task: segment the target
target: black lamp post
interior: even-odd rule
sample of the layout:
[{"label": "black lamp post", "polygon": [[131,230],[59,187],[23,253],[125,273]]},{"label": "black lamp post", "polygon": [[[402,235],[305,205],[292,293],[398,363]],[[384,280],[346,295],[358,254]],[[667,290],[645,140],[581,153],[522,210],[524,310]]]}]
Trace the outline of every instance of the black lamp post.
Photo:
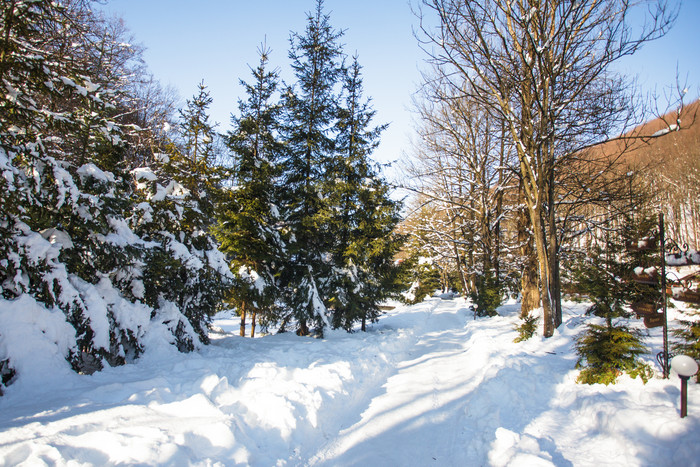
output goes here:
[{"label": "black lamp post", "polygon": [[689,378],[698,372],[698,364],[694,359],[686,355],[677,355],[671,361],[671,368],[677,373],[681,380],[681,402],[680,415],[683,419],[687,414],[687,383]]}]

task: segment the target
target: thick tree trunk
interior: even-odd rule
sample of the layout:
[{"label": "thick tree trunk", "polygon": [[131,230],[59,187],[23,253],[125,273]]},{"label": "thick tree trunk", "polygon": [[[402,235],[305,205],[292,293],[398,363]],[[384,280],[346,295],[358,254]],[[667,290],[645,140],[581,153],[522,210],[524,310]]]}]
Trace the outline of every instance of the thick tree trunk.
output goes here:
[{"label": "thick tree trunk", "polygon": [[[458,245],[456,241],[452,243],[455,257],[456,265],[461,286],[462,286],[464,295],[468,292],[468,283],[466,277],[464,273],[462,259],[460,255]],[[456,232],[453,238],[457,238]]]},{"label": "thick tree trunk", "polygon": [[246,311],[245,302],[242,302],[240,306],[240,315],[241,319],[240,324],[240,335],[241,337],[245,337],[246,320]]},{"label": "thick tree trunk", "polygon": [[529,316],[530,312],[540,306],[540,293],[537,274],[537,261],[532,257],[530,257],[523,271],[521,278],[521,318],[525,318]]},{"label": "thick tree trunk", "polygon": [[530,224],[527,211],[523,209],[519,211],[518,220],[518,242],[520,245],[520,252],[523,259],[523,271],[521,277],[521,318],[525,318],[529,316],[530,312],[540,306],[540,301],[539,286],[537,268],[537,259],[533,244],[533,240],[528,228]]},{"label": "thick tree trunk", "polygon": [[559,259],[559,248],[557,232],[555,203],[554,180],[553,174],[550,178],[548,219],[549,257],[549,271],[550,289],[553,311],[553,324],[554,328],[558,328],[563,322],[563,317],[561,305],[561,289]]}]

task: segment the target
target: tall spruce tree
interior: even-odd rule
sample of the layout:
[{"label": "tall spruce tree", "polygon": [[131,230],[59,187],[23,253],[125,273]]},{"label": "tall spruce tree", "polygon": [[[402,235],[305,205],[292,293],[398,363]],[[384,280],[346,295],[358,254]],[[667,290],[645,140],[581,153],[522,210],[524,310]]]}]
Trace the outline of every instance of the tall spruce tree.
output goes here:
[{"label": "tall spruce tree", "polygon": [[284,104],[287,111],[284,135],[288,147],[287,156],[283,163],[285,192],[284,208],[288,240],[288,259],[282,279],[285,287],[284,299],[290,312],[285,321],[296,320],[298,334],[308,334],[310,324],[321,330],[330,324],[325,299],[333,264],[331,256],[333,241],[324,225],[328,222],[329,213],[324,191],[328,169],[335,151],[334,127],[337,115],[338,93],[337,88],[342,75],[342,50],[339,41],[343,33],[331,28],[329,16],[323,12],[323,0],[317,0],[315,12],[307,14],[307,25],[304,35],[292,34],[289,55],[298,86],[285,90]]},{"label": "tall spruce tree", "polygon": [[399,219],[398,203],[389,198],[388,186],[380,176],[370,156],[379,143],[380,134],[388,125],[370,126],[375,113],[368,100],[364,100],[361,70],[358,59],[354,56],[350,67],[344,70],[343,80],[344,98],[338,112],[336,146],[326,178],[330,218],[327,225],[329,238],[335,239],[331,248],[334,267],[330,286],[328,302],[333,310],[333,326],[350,330],[354,322],[360,321],[365,331],[367,321],[375,321],[379,315],[378,303],[392,293],[393,272],[393,258],[401,244],[400,238],[392,233]]},{"label": "tall spruce tree", "polygon": [[216,231],[221,244],[221,251],[225,253],[235,277],[228,299],[238,308],[241,319],[240,335],[245,335],[246,313],[252,313],[251,337],[254,336],[256,319],[258,315],[264,325],[275,319],[274,306],[278,294],[277,277],[284,263],[285,246],[279,231],[281,222],[279,206],[279,162],[284,146],[279,139],[281,106],[273,101],[279,84],[278,71],[268,69],[270,50],[264,45],[259,49],[260,61],[258,67],[252,70],[253,81],[249,84],[241,80],[247,94],[247,100],[238,101],[240,116],[232,118],[233,129],[228,133],[227,144],[233,155],[233,185],[226,193],[219,215],[219,223]]}]

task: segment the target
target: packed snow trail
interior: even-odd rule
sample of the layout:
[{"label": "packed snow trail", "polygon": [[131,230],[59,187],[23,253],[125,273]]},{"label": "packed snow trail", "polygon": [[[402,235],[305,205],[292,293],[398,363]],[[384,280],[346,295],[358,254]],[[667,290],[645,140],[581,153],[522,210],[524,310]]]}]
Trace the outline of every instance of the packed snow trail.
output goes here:
[{"label": "packed snow trail", "polygon": [[[213,344],[191,354],[181,354],[170,346],[151,348],[135,363],[86,376],[65,371],[47,372],[39,385],[36,378],[18,379],[0,399],[0,466],[71,465],[113,465],[392,466],[494,466],[517,465],[595,466],[700,465],[700,386],[692,382],[688,387],[688,418],[678,418],[679,378],[655,378],[646,385],[625,376],[612,386],[577,384],[572,340],[583,329],[585,305],[569,303],[565,305],[565,322],[550,339],[536,337],[515,345],[518,305],[508,305],[499,309],[501,316],[473,320],[464,300],[432,298],[412,307],[397,306],[365,333],[328,332],[323,340],[285,334],[253,339],[236,337],[238,321],[223,317],[215,323],[230,332],[212,334]],[[660,329],[651,329],[649,342],[653,355],[660,347]]]},{"label": "packed snow trail", "polygon": [[[399,466],[418,465],[482,465],[490,460],[483,457],[495,440],[501,423],[519,430],[524,426],[516,426],[532,399],[542,400],[553,397],[551,393],[538,393],[536,384],[526,382],[534,377],[543,378],[524,360],[512,368],[506,368],[509,349],[518,350],[517,345],[503,347],[495,343],[505,334],[512,335],[512,327],[480,329],[480,321],[470,322],[463,300],[438,301],[422,327],[417,341],[411,348],[405,360],[397,363],[395,372],[382,387],[381,393],[374,397],[356,422],[341,430],[337,439],[332,441],[311,459],[310,464],[334,466],[373,465]],[[541,451],[540,445],[547,445],[546,439],[528,456],[530,461],[550,462],[562,456]],[[502,384],[505,371],[520,388],[512,394]],[[518,395],[523,383],[530,386],[527,401]],[[553,379],[562,379],[563,373]]]},{"label": "packed snow trail", "polygon": [[463,452],[454,449],[463,433],[464,419],[467,415],[464,409],[464,399],[474,382],[472,374],[461,370],[469,366],[468,359],[475,357],[465,352],[466,333],[465,328],[466,310],[462,301],[438,301],[422,327],[421,334],[406,355],[406,359],[397,363],[395,373],[389,377],[355,422],[341,430],[337,439],[333,440],[311,459],[310,464],[330,465],[467,465],[468,460]]},{"label": "packed snow trail", "polygon": [[[700,418],[696,412],[693,420],[679,420],[674,405],[678,399],[677,381],[655,379],[646,384],[623,376],[618,384],[609,386],[577,384],[572,340],[581,330],[585,305],[569,303],[567,320],[551,339],[535,338],[523,343],[513,343],[518,306],[506,305],[500,309],[501,316],[472,321],[462,300],[438,301],[416,329],[416,341],[360,415],[350,418],[339,434],[310,459],[309,465],[340,466],[374,465],[389,466],[461,466],[470,465],[571,466],[665,465],[698,465]],[[700,409],[700,388],[695,384],[693,390]],[[659,345],[659,329],[650,336]]]}]

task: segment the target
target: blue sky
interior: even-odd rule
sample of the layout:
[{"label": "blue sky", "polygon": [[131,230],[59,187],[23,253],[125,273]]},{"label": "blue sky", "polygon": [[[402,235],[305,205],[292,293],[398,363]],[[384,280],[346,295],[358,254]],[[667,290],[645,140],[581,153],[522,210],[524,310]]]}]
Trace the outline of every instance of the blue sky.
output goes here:
[{"label": "blue sky", "polygon": [[[257,49],[264,40],[272,48],[271,65],[279,67],[283,77],[292,82],[288,56],[290,31],[303,32],[306,24],[306,13],[314,8],[315,0],[110,0],[104,8],[124,18],[136,40],[147,47],[145,58],[154,75],[164,84],[172,84],[184,99],[193,95],[199,82],[203,79],[212,94],[211,118],[220,123],[219,131],[228,129],[230,114],[237,111],[237,100],[244,96],[238,79],[250,80],[249,65],[254,66],[258,63]],[[363,69],[366,96],[371,97],[376,111],[375,124],[390,123],[374,158],[385,163],[400,158],[403,152],[410,152],[409,137],[412,131],[411,98],[419,83],[424,57],[412,33],[417,21],[407,0],[325,0],[325,7],[335,28],[345,30],[344,49],[348,56],[357,53]],[[688,75],[689,98],[700,96],[700,0],[685,0],[677,24],[667,36],[646,46],[636,55],[620,65],[625,73],[637,75],[644,89],[663,92],[665,86],[675,83],[677,64],[683,80]]]}]

